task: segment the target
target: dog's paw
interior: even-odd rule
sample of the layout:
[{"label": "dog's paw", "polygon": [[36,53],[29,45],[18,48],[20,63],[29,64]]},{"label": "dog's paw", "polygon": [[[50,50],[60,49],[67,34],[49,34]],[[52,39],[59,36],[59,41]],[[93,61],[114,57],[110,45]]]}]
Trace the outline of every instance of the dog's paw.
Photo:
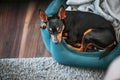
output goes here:
[{"label": "dog's paw", "polygon": [[72,45],[67,44],[67,46],[71,49],[75,50],[80,51],[80,48],[73,47]]},{"label": "dog's paw", "polygon": [[81,44],[80,43],[76,43],[75,46],[77,47],[81,47]]},{"label": "dog's paw", "polygon": [[79,50],[82,52],[84,52],[84,48],[82,47],[81,46]]},{"label": "dog's paw", "polygon": [[46,28],[46,24],[44,22],[40,27],[40,28],[45,29]]},{"label": "dog's paw", "polygon": [[63,33],[64,38],[65,37],[68,37],[68,33]]}]

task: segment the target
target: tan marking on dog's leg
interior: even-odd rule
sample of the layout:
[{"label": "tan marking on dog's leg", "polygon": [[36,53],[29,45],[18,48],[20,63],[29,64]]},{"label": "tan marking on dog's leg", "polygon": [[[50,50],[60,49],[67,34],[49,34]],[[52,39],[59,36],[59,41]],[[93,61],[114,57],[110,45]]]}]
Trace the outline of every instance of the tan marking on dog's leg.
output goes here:
[{"label": "tan marking on dog's leg", "polygon": [[84,51],[84,45],[85,45],[83,41],[84,41],[84,35],[82,38],[81,48],[80,46],[80,51]]},{"label": "tan marking on dog's leg", "polygon": [[80,46],[80,51],[84,51],[84,41],[83,43],[84,39],[84,35],[82,38],[81,48]]},{"label": "tan marking on dog's leg", "polygon": [[89,29],[84,32],[84,37],[86,35],[94,29]]},{"label": "tan marking on dog's leg", "polygon": [[108,47],[109,48],[116,44],[115,40],[114,42],[109,45],[105,48],[104,49],[105,51]]},{"label": "tan marking on dog's leg", "polygon": [[86,47],[86,45],[83,41],[84,41],[85,34],[86,35],[94,29],[89,29],[85,31],[83,36],[82,39],[81,48],[80,46],[80,51],[85,51]]},{"label": "tan marking on dog's leg", "polygon": [[82,45],[80,43],[76,43],[75,46],[80,47]]},{"label": "tan marking on dog's leg", "polygon": [[74,50],[80,51],[80,48],[77,48],[72,46],[68,44],[67,45],[68,47]]},{"label": "tan marking on dog's leg", "polygon": [[86,50],[87,49],[92,49],[93,46],[92,43],[91,43],[87,44]]},{"label": "tan marking on dog's leg", "polygon": [[81,51],[84,51],[84,46],[82,44],[79,50]]}]

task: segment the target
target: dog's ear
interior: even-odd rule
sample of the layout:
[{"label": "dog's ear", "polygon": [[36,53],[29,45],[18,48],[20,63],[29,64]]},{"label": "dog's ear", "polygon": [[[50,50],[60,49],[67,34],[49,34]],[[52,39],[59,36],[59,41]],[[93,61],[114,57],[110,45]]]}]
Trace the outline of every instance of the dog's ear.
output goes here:
[{"label": "dog's ear", "polygon": [[48,21],[48,17],[43,10],[40,9],[39,11],[39,15],[40,19],[44,22],[47,22]]},{"label": "dog's ear", "polygon": [[58,14],[59,19],[65,19],[66,17],[66,12],[64,7],[62,5],[59,10],[57,16]]}]

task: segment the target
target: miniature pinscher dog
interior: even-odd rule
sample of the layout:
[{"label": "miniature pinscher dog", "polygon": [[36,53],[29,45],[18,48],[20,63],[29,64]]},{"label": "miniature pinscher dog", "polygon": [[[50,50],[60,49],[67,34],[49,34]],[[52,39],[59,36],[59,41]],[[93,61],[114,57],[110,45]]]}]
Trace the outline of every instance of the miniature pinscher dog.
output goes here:
[{"label": "miniature pinscher dog", "polygon": [[110,22],[106,20],[102,17],[98,15],[92,13],[79,11],[65,11],[65,8],[62,6],[61,6],[57,13],[51,17],[49,17],[45,14],[43,10],[39,10],[40,17],[40,21],[41,20],[47,24],[45,24],[41,26],[45,28],[47,25],[47,28],[51,36],[52,40],[55,43],[60,43],[63,36],[66,42],[69,46],[70,47],[76,50],[82,51],[86,51],[88,48],[95,47],[98,49],[100,49],[105,50],[104,54],[101,56],[105,56],[116,46],[117,42],[114,29]]}]

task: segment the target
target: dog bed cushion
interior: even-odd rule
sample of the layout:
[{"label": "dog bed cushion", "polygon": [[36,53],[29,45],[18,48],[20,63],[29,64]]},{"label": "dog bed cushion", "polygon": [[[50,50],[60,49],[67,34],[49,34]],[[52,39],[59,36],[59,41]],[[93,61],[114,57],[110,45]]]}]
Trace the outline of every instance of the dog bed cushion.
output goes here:
[{"label": "dog bed cushion", "polygon": [[[44,43],[47,49],[51,55],[58,63],[70,66],[83,67],[87,68],[102,69],[106,69],[112,61],[115,58],[120,55],[120,41],[113,51],[110,52],[109,55],[101,59],[99,59],[100,55],[104,52],[103,51],[95,52],[81,52],[73,50],[67,47],[66,42],[62,39],[61,43],[57,44],[53,43],[51,39],[51,37],[48,31],[46,30],[48,29],[40,29],[40,30],[42,37]],[[48,16],[52,16],[53,14],[57,13],[58,10],[61,5],[67,6],[66,5],[66,0],[53,0],[46,10],[45,12]],[[42,20],[41,22],[40,20],[40,25],[43,24]]]}]

